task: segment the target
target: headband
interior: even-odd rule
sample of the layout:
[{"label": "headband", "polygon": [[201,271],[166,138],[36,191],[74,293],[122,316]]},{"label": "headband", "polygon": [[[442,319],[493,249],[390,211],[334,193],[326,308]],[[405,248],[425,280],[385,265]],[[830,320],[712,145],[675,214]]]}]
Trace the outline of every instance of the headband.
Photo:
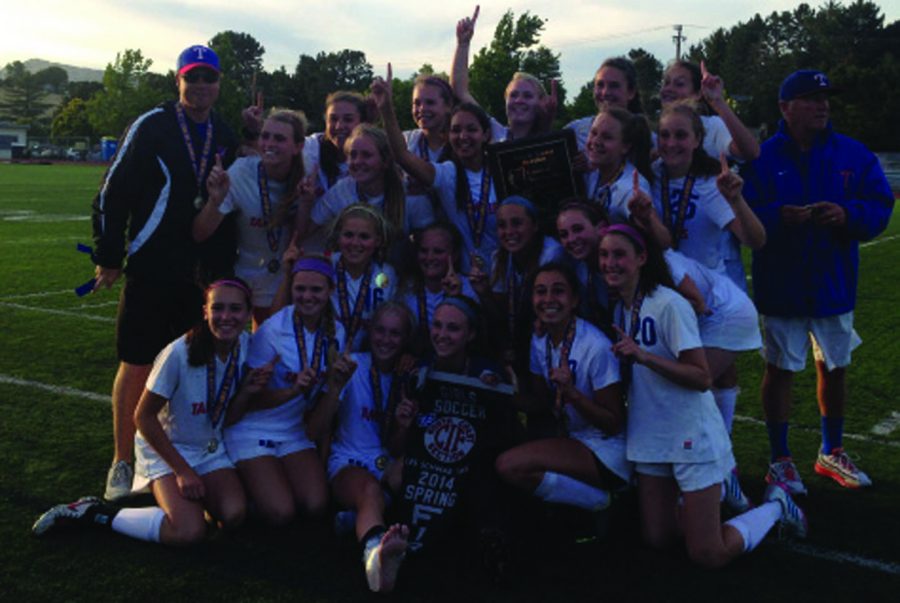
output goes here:
[{"label": "headband", "polygon": [[312,257],[301,257],[295,263],[292,270],[292,274],[303,271],[309,271],[318,273],[326,277],[332,284],[335,280],[335,271],[330,261],[324,258]]},{"label": "headband", "polygon": [[438,305],[436,309],[444,305],[450,305],[460,310],[466,317],[471,327],[474,328],[477,324],[477,318],[475,309],[461,297],[455,296],[450,296],[444,298]]},{"label": "headband", "polygon": [[217,288],[225,286],[236,288],[245,293],[248,297],[252,297],[252,294],[249,288],[243,283],[239,281],[230,279],[220,279],[213,282],[207,287],[207,292]]},{"label": "headband", "polygon": [[537,219],[538,213],[536,208],[532,202],[522,196],[515,195],[505,198],[500,204],[500,206],[515,205],[524,208],[531,218],[535,220]]},{"label": "headband", "polygon": [[610,225],[601,231],[601,235],[604,236],[610,233],[619,233],[624,235],[638,245],[641,250],[646,250],[647,246],[643,235],[636,229],[626,224],[621,223]]}]

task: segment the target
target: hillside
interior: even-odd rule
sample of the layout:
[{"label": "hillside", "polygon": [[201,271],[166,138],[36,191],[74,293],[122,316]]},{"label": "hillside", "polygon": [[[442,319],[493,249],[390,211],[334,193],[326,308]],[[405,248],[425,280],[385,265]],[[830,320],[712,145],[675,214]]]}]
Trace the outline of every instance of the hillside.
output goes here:
[{"label": "hillside", "polygon": [[102,82],[104,70],[73,66],[57,63],[36,58],[32,58],[22,62],[29,72],[34,73],[43,69],[53,66],[61,68],[67,72],[69,81],[72,82],[81,81]]}]

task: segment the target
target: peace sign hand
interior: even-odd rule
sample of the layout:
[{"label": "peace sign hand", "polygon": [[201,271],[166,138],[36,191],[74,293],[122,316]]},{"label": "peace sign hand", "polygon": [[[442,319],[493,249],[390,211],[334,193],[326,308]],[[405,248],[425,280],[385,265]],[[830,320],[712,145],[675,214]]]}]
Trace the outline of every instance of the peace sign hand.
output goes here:
[{"label": "peace sign hand", "polygon": [[340,389],[347,383],[357,368],[357,364],[350,356],[349,352],[346,349],[342,354],[337,357],[330,368],[328,375],[328,382],[329,388]]},{"label": "peace sign hand", "polygon": [[276,354],[269,362],[262,366],[257,368],[251,369],[245,378],[242,388],[246,393],[252,395],[260,392],[267,386],[274,372],[274,368],[280,360],[280,355]]}]

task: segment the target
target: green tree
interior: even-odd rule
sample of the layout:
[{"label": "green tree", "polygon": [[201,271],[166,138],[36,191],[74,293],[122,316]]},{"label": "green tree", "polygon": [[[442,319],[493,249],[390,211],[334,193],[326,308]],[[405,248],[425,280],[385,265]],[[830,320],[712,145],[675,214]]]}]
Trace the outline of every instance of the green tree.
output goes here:
[{"label": "green tree", "polygon": [[127,49],[117,55],[114,63],[107,65],[103,79],[103,89],[86,102],[88,118],[95,131],[101,135],[120,136],[127,124],[136,117],[171,96],[175,79],[148,72],[153,60],[144,58],[140,50]]},{"label": "green tree", "polygon": [[304,110],[314,130],[319,130],[323,128],[324,101],[329,93],[339,90],[346,90],[364,93],[370,86],[373,76],[372,66],[368,63],[364,52],[355,50],[346,49],[336,52],[320,52],[314,57],[307,55],[300,55],[293,77],[290,96],[296,100],[296,106]]},{"label": "green tree", "polygon": [[[487,112],[496,117],[505,116],[505,88],[515,71],[526,71],[548,85],[550,80],[560,78],[559,55],[539,43],[545,20],[526,11],[516,19],[510,9],[498,22],[490,45],[479,50],[472,61],[469,70],[469,90]],[[558,103],[561,108],[565,100],[565,91],[560,83],[558,87]]]},{"label": "green tree", "polygon": [[2,96],[0,96],[0,119],[2,119],[29,126],[32,131],[32,135],[46,132],[49,120],[44,115],[52,105],[45,101],[47,94],[40,82],[30,73],[21,61],[15,61],[6,65],[5,70],[5,78],[2,83]]},{"label": "green tree", "polygon": [[42,86],[47,92],[58,94],[65,94],[68,82],[68,74],[64,69],[55,66],[51,66],[32,74],[38,85]]},{"label": "green tree", "polygon": [[208,46],[216,52],[220,61],[220,67],[223,77],[221,81],[219,98],[215,108],[233,128],[240,127],[240,114],[242,109],[254,102],[252,90],[259,74],[263,71],[262,60],[266,49],[251,35],[228,30],[219,33],[209,40]]},{"label": "green tree", "polygon": [[95,139],[95,132],[88,116],[87,104],[85,100],[77,97],[60,106],[60,110],[56,112],[51,125],[51,136],[55,139],[67,137],[86,136]]},{"label": "green tree", "polygon": [[663,64],[652,54],[642,48],[638,48],[628,51],[628,58],[633,62],[637,75],[637,86],[643,105],[645,113],[649,116],[655,115],[659,109],[660,105],[658,96],[663,75]]}]

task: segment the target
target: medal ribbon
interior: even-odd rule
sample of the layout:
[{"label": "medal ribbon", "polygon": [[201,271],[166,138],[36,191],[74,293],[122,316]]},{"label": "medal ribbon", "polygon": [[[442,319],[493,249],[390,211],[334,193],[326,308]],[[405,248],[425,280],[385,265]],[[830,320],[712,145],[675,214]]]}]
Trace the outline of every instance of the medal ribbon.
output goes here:
[{"label": "medal ribbon", "polygon": [[522,277],[515,269],[511,255],[508,259],[506,277],[508,316],[508,323],[510,338],[515,332],[516,317],[519,306],[522,285]]},{"label": "medal ribbon", "polygon": [[491,178],[486,164],[483,168],[481,176],[481,195],[479,201],[479,209],[476,210],[474,201],[471,193],[471,189],[467,187],[467,197],[466,210],[468,225],[473,235],[473,241],[476,248],[480,247],[483,234],[489,209],[489,203]]},{"label": "medal ribbon", "polygon": [[[566,333],[560,348],[560,355],[558,368],[568,367],[568,361],[575,334],[576,320],[573,316],[566,329]],[[560,412],[558,418],[564,434],[568,434],[567,415],[562,407],[562,390],[558,389],[551,380],[549,385],[555,394],[555,408],[559,408]],[[546,336],[545,355],[549,381],[549,371],[553,367],[552,360],[552,338],[548,332]]]},{"label": "medal ribbon", "polygon": [[693,174],[686,175],[681,193],[677,215],[673,223],[672,219],[670,203],[669,178],[664,165],[662,171],[661,187],[664,224],[669,228],[672,235],[672,245],[673,249],[677,250],[679,246],[684,225],[686,210],[694,184],[695,178]]},{"label": "medal ribbon", "polygon": [[221,419],[232,389],[239,382],[238,360],[240,353],[240,344],[237,340],[233,346],[227,361],[224,376],[217,393],[215,393],[216,361],[215,354],[206,365],[207,385],[207,414],[214,429],[218,426]]},{"label": "medal ribbon", "polygon": [[[632,303],[629,336],[637,343],[637,336],[640,329],[640,311],[644,298],[643,293],[636,293]],[[623,387],[626,393],[630,384],[633,370],[633,359],[628,359],[620,363]],[[620,303],[619,327],[625,332],[624,318],[625,314],[624,303]]]},{"label": "medal ribbon", "polygon": [[375,422],[379,427],[381,431],[386,420],[387,414],[387,402],[393,393],[394,375],[391,374],[389,389],[386,397],[381,386],[381,380],[380,375],[373,363],[369,371],[370,383],[372,390],[372,395],[378,421]]},{"label": "medal ribbon", "polygon": [[598,177],[591,199],[595,199],[597,201],[608,211],[611,204],[611,187],[621,176],[624,170],[625,164],[621,164],[613,178],[605,185],[603,185],[602,176],[598,170]]},{"label": "medal ribbon", "polygon": [[191,160],[192,167],[194,171],[199,195],[202,188],[202,182],[208,166],[210,157],[213,137],[213,126],[210,118],[207,118],[206,127],[206,135],[199,164],[194,149],[191,134],[188,126],[186,117],[181,103],[175,103],[175,110],[178,123]]},{"label": "medal ribbon", "polygon": [[[307,354],[305,339],[305,329],[299,311],[295,306],[293,314],[293,324],[294,332],[299,358],[299,371],[301,372],[306,368]],[[314,381],[318,376],[318,374],[324,352],[324,338],[322,335],[321,327],[316,332],[312,357],[309,365],[313,370],[313,375]]]},{"label": "medal ribbon", "polygon": [[362,315],[370,290],[372,267],[364,273],[351,315],[349,304],[349,295],[347,283],[347,273],[342,256],[338,263],[338,272],[337,287],[341,319],[347,333],[347,342],[352,342],[362,323]]},{"label": "medal ribbon", "polygon": [[423,284],[422,290],[417,293],[417,302],[419,318],[419,323],[427,332],[429,325],[429,321],[427,311],[427,293]]},{"label": "medal ribbon", "polygon": [[266,234],[269,247],[272,252],[277,252],[279,235],[278,230],[274,226],[272,218],[272,209],[268,186],[268,182],[262,162],[258,163],[258,186],[263,219],[266,229]]}]

